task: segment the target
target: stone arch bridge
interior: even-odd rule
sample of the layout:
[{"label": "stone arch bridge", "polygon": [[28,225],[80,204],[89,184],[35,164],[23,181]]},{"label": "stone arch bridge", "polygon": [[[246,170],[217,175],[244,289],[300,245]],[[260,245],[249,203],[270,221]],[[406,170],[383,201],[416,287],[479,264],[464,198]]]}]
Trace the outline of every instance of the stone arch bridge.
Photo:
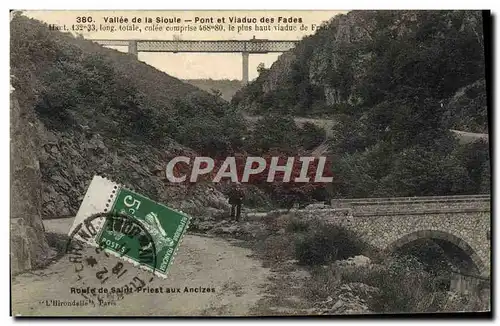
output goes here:
[{"label": "stone arch bridge", "polygon": [[336,213],[324,218],[331,221],[336,219],[343,224],[353,229],[367,241],[379,248],[390,250],[395,250],[413,241],[424,238],[446,241],[455,246],[469,256],[480,274],[489,274],[490,262],[490,228],[491,220],[489,195],[474,196],[418,197],[367,199],[332,200],[331,204]]},{"label": "stone arch bridge", "polygon": [[296,210],[292,212],[297,216],[307,218],[317,217],[333,224],[340,224],[356,232],[360,237],[373,246],[386,251],[394,251],[411,244],[420,239],[431,239],[441,247],[449,259],[458,261],[456,275],[450,286],[462,290],[481,279],[488,280],[490,275],[490,228],[491,224],[490,201],[490,195],[468,195],[464,196],[377,198],[354,199],[339,199],[331,201],[331,206],[315,207],[311,204],[307,209]]}]

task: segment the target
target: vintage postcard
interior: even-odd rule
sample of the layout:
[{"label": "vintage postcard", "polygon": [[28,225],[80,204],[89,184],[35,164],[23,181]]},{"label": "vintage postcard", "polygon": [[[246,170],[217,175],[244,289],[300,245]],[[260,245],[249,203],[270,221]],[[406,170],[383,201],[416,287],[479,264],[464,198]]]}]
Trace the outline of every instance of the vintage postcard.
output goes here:
[{"label": "vintage postcard", "polygon": [[491,106],[491,24],[489,11],[440,10],[178,11],[118,10],[112,11],[16,10],[10,11],[10,68],[11,198],[10,237],[11,315],[15,317],[68,316],[256,317],[271,316],[361,316],[482,312],[479,316],[491,316],[491,159],[489,129]]}]

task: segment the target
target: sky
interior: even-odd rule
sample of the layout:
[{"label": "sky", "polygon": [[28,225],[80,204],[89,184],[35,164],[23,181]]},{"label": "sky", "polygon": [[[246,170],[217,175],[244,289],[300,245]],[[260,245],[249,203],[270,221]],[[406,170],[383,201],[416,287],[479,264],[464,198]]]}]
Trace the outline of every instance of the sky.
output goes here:
[{"label": "sky", "polygon": [[[59,26],[66,26],[67,30],[83,27],[85,30],[77,31],[87,39],[104,39],[115,40],[119,39],[168,40],[178,39],[185,40],[246,40],[254,37],[275,40],[298,40],[315,32],[311,29],[345,11],[210,11],[75,11],[53,10],[51,11],[24,11],[26,16]],[[144,53],[140,52],[138,58],[160,70],[180,79],[242,79],[242,55],[238,53]],[[279,57],[280,53],[271,53],[267,54],[249,54],[249,75],[250,81],[258,76],[257,67],[262,62],[267,69]],[[198,31],[146,31],[146,28],[175,26],[196,27]],[[225,31],[199,31],[200,25],[221,25]],[[119,26],[132,26],[134,23],[140,31],[118,31]],[[275,31],[273,28],[287,25],[296,31]],[[157,20],[167,21],[180,19],[181,23],[156,23]],[[264,28],[272,28],[265,31],[255,31],[255,25]],[[251,22],[229,22],[234,19],[251,20]],[[113,47],[120,51],[127,52],[127,47]],[[91,25],[96,28],[95,32],[86,30]],[[250,27],[251,31],[237,31],[241,29]],[[115,26],[115,31],[111,32],[107,28]],[[109,22],[115,17],[119,22]],[[153,23],[148,23],[145,19],[151,19]],[[234,31],[230,31],[230,25],[234,27]],[[90,16],[91,22],[87,23]]]}]

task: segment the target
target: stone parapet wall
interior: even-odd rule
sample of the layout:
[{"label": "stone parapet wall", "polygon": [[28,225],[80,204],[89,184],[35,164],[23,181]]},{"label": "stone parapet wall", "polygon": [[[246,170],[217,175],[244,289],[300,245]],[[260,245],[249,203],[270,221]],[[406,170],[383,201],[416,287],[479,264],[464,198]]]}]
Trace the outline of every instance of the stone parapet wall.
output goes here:
[{"label": "stone parapet wall", "polygon": [[470,257],[482,275],[489,275],[491,257],[490,254],[491,250],[489,236],[491,214],[488,209],[462,209],[460,207],[429,211],[429,213],[414,211],[394,211],[399,214],[378,213],[368,216],[356,215],[353,210],[344,208],[337,208],[282,210],[277,210],[265,213],[247,213],[247,218],[261,218],[274,214],[291,214],[302,219],[319,219],[326,222],[344,226],[354,231],[363,239],[372,245],[383,250],[393,250],[411,241],[423,238],[444,240],[451,243],[459,248]]}]

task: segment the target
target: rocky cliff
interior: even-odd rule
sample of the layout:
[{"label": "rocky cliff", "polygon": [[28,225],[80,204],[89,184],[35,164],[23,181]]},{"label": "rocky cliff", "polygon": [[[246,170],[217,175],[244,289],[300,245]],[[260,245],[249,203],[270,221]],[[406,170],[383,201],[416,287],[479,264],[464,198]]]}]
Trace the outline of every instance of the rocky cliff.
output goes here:
[{"label": "rocky cliff", "polygon": [[260,113],[272,111],[286,112],[297,115],[342,114],[342,107],[356,110],[360,107],[370,107],[399,96],[410,96],[414,93],[423,96],[444,99],[450,98],[460,88],[484,79],[484,47],[481,11],[352,11],[347,14],[335,16],[313,35],[306,37],[292,50],[282,55],[268,70],[263,72],[255,81],[234,96],[233,103],[245,110]]},{"label": "rocky cliff", "polygon": [[11,211],[10,230],[11,244],[10,248],[11,266],[11,273],[13,274],[39,266],[49,255],[49,249],[45,235],[42,220],[42,193],[43,185],[40,167],[40,153],[39,136],[42,132],[43,127],[39,123],[30,108],[22,107],[17,99],[15,90],[11,90],[10,106],[11,110],[11,141],[10,145],[11,151],[11,190],[10,195]]},{"label": "rocky cliff", "polygon": [[[42,171],[43,188],[42,197],[42,211],[44,217],[51,218],[75,215],[78,209],[87,188],[94,174],[98,174],[120,183],[140,193],[145,194],[156,200],[179,208],[184,207],[183,201],[189,197],[188,192],[192,190],[185,185],[171,184],[165,179],[165,166],[167,161],[177,153],[184,155],[195,154],[193,151],[178,144],[173,144],[169,147],[157,148],[143,144],[139,145],[129,141],[117,139],[114,140],[104,137],[99,132],[75,132],[71,131],[61,132],[46,131],[40,138],[40,163]],[[203,197],[207,207],[213,206],[220,207],[216,197]],[[207,185],[198,186],[192,187],[200,187],[208,191]],[[224,200],[224,196],[220,194],[220,200]]]}]

